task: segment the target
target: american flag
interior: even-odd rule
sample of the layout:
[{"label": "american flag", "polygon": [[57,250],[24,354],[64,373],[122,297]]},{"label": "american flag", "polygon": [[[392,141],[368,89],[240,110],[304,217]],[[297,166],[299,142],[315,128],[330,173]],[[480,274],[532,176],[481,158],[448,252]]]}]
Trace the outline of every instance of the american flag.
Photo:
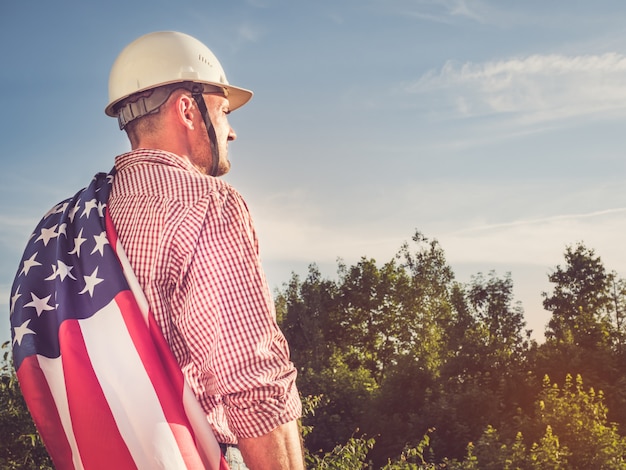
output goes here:
[{"label": "american flag", "polygon": [[12,286],[10,303],[13,358],[19,383],[33,419],[57,469],[228,469],[203,411],[189,388],[152,315],[116,235],[106,207],[114,174],[96,174],[90,185],[71,198],[56,205],[44,216],[29,240]]}]

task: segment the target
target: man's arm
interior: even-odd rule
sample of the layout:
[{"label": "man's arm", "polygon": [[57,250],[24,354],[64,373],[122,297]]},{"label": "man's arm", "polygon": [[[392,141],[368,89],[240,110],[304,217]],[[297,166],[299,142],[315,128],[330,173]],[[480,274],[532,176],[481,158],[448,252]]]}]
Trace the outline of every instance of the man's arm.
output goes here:
[{"label": "man's arm", "polygon": [[304,464],[302,442],[297,421],[294,420],[279,426],[269,433],[256,438],[240,438],[238,444],[240,450],[247,466],[252,470],[304,470]]}]

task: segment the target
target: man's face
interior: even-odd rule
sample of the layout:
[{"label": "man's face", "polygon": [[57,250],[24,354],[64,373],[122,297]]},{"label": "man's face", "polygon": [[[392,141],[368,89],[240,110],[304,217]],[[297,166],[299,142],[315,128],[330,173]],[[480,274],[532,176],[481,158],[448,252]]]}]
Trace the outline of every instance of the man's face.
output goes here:
[{"label": "man's face", "polygon": [[[236,139],[235,131],[230,127],[227,117],[230,111],[228,99],[221,95],[215,94],[203,94],[211,122],[214,128],[217,139],[217,143],[219,154],[219,160],[217,176],[221,176],[227,173],[230,169],[230,162],[228,159],[228,142]],[[193,147],[194,152],[192,156],[195,164],[202,170],[208,174],[210,174],[212,167],[213,156],[211,152],[208,135],[202,120],[202,116],[198,113],[197,129],[202,130],[202,132],[197,132]]]}]

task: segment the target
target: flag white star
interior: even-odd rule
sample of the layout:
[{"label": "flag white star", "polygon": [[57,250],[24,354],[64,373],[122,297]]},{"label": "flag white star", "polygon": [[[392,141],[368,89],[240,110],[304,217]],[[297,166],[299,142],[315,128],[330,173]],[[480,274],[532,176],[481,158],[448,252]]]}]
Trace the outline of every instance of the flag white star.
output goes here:
[{"label": "flag white star", "polygon": [[62,234],[66,236],[67,237],[66,231],[67,225],[66,223],[62,223],[59,227],[58,232],[57,232],[59,237]]},{"label": "flag white star", "polygon": [[71,279],[76,280],[76,278],[70,273],[74,266],[66,265],[62,260],[57,260],[57,265],[52,265],[53,273],[48,277],[44,280],[54,280],[57,276],[61,278],[61,281],[64,281],[66,277],[70,277]]},{"label": "flag white star", "polygon": [[57,213],[58,209],[60,206],[60,204],[58,204],[49,209],[51,210],[49,210],[45,215],[44,213],[43,219],[45,219],[49,217],[50,215],[55,214]]},{"label": "flag white star", "polygon": [[45,280],[47,281],[52,280],[56,278],[58,274],[57,271],[57,266],[53,264],[54,265],[51,265],[53,271],[51,275],[44,279]]},{"label": "flag white star", "polygon": [[85,207],[80,217],[86,216],[88,219],[91,212],[91,210],[95,209],[97,206],[97,201],[95,198],[85,203]]},{"label": "flag white star", "polygon": [[96,242],[96,244],[94,248],[91,253],[92,254],[93,254],[97,251],[99,251],[102,257],[103,255],[104,246],[109,243],[106,236],[106,232],[104,231],[99,235],[95,235],[94,238]]},{"label": "flag white star", "polygon": [[24,274],[28,275],[30,268],[41,265],[42,264],[35,260],[35,258],[38,253],[36,251],[28,260],[24,260],[23,265],[23,267],[19,275]]},{"label": "flag white star", "polygon": [[63,261],[59,260],[57,262],[58,267],[57,272],[62,281],[67,277],[69,277],[74,280],[76,280],[76,279],[71,273],[72,268],[73,270],[73,265],[66,265]]},{"label": "flag white star", "polygon": [[104,211],[106,207],[106,204],[99,201],[97,207],[98,213],[100,217],[104,217]]},{"label": "flag white star", "polygon": [[45,246],[48,246],[47,245],[51,238],[55,238],[59,235],[56,231],[58,225],[55,224],[53,227],[49,228],[43,228],[42,227],[40,236],[36,239],[36,241],[43,240]]},{"label": "flag white star", "polygon": [[64,212],[68,205],[67,201],[66,203],[61,203],[56,205],[49,210],[44,216],[43,219],[47,218],[51,215],[55,214],[62,213]]},{"label": "flag white star", "polygon": [[75,217],[75,216],[79,209],[79,200],[74,206],[70,212],[69,211],[68,217],[72,223]]},{"label": "flag white star", "polygon": [[97,277],[98,267],[96,267],[92,274],[88,276],[84,276],[85,284],[86,282],[85,288],[78,294],[83,294],[89,292],[90,296],[93,297],[93,293],[95,286],[102,282],[105,280]]},{"label": "flag white star", "polygon": [[22,294],[19,291],[20,287],[19,284],[15,292],[15,294],[11,297],[10,314],[13,314],[16,301],[17,301]]},{"label": "flag white star", "polygon": [[74,249],[67,254],[76,254],[78,258],[79,256],[80,258],[80,251],[81,245],[88,239],[82,238],[82,234],[83,230],[82,228],[77,237],[74,238]]},{"label": "flag white star", "polygon": [[31,294],[32,301],[24,305],[24,307],[33,307],[37,310],[37,315],[40,316],[43,311],[47,311],[54,310],[54,307],[47,305],[51,295],[43,298],[38,298],[33,292]]},{"label": "flag white star", "polygon": [[18,343],[18,345],[21,345],[21,342],[24,336],[28,334],[37,334],[32,330],[27,327],[32,319],[27,319],[22,325],[14,327],[14,337],[13,344]]}]

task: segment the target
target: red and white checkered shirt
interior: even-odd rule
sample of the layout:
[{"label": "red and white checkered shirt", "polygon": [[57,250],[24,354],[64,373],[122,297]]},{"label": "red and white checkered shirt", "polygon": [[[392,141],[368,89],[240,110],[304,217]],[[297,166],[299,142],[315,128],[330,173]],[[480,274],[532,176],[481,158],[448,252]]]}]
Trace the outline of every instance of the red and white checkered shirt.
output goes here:
[{"label": "red and white checkered shirt", "polygon": [[300,417],[301,404],[295,383],[296,371],[289,359],[288,345],[276,323],[274,305],[261,265],[256,235],[248,209],[241,195],[223,180],[201,174],[187,159],[163,151],[141,149],[116,157],[115,164],[117,170],[108,205],[117,233],[159,325],[187,380],[207,414],[219,442],[236,444],[238,438],[258,437],[280,425]]}]

